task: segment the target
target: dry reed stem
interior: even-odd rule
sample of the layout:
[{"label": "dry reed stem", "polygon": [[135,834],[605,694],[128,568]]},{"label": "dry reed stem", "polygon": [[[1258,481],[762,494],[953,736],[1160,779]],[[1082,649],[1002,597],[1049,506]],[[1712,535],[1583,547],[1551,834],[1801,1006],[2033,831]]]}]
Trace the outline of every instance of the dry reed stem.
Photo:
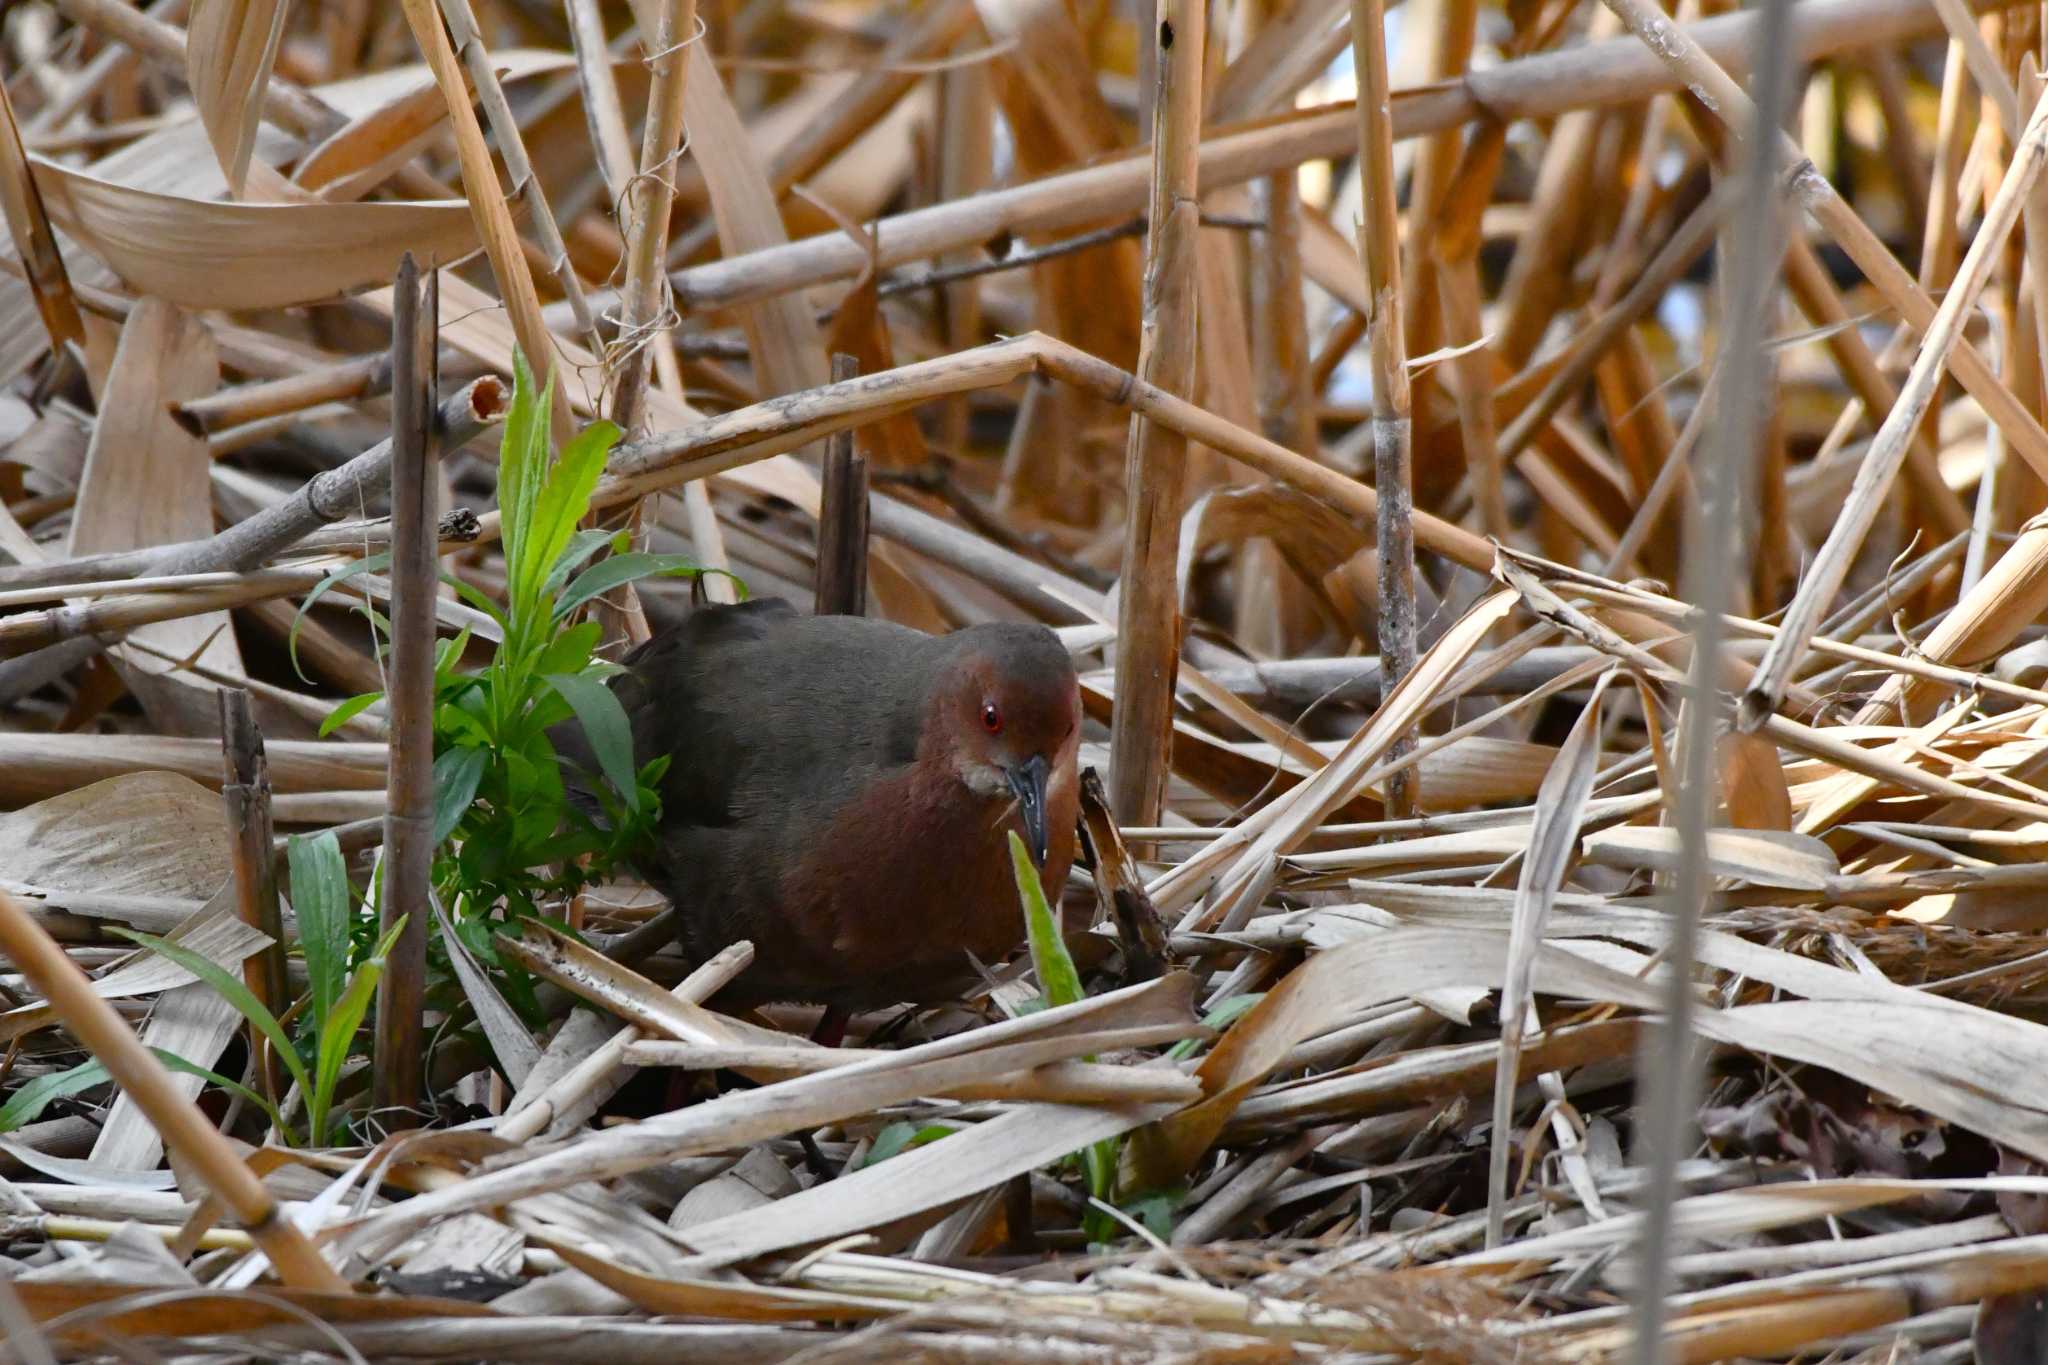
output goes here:
[{"label": "dry reed stem", "polygon": [[[1790,57],[1785,35],[1791,0],[1767,0],[1757,33],[1758,101],[1754,108],[1736,91],[1750,117],[1735,130],[1747,139],[1731,237],[1732,259],[1724,296],[1728,313],[1721,356],[1721,395],[1732,418],[1711,430],[1712,454],[1702,471],[1707,487],[1706,505],[1687,528],[1684,571],[1688,598],[1701,608],[1694,624],[1690,678],[1680,722],[1679,791],[1664,794],[1674,806],[1683,851],[1668,893],[1671,925],[1665,951],[1669,972],[1657,1040],[1640,1053],[1637,1067],[1638,1143],[1651,1165],[1634,1298],[1635,1358],[1642,1365],[1659,1365],[1665,1301],[1675,1240],[1672,1218],[1682,1153],[1690,1147],[1700,1083],[1691,1026],[1696,1006],[1691,978],[1701,910],[1709,885],[1707,834],[1718,801],[1713,761],[1722,719],[1720,697],[1724,632],[1721,613],[1746,574],[1746,541],[1739,528],[1762,428],[1756,417],[1772,384],[1762,345],[1785,239],[1775,186],[1779,165],[1778,129],[1790,97]],[[1633,0],[1609,0],[1610,6],[1651,46],[1671,31],[1668,21],[1647,22]]]},{"label": "dry reed stem", "polygon": [[[1187,474],[1186,434],[1136,414],[1130,424],[1125,462],[1126,520],[1117,616],[1116,703],[1112,732],[1111,797],[1118,819],[1131,823],[1154,823],[1163,804],[1168,770],[1174,686],[1180,650],[1181,614],[1174,572]],[[1196,361],[1196,253],[1199,224],[1199,164],[1207,9],[1205,0],[1165,0],[1158,9],[1152,106],[1155,137],[1138,369],[1141,381],[1178,396],[1192,392]]]},{"label": "dry reed stem", "polygon": [[1928,330],[1908,378],[1862,464],[1843,512],[1803,577],[1776,639],[1740,702],[1742,726],[1753,730],[1765,713],[1773,711],[1822,616],[1832,604],[1929,407],[1951,351],[1961,338],[1962,328],[2004,247],[2048,153],[2048,96],[2035,107],[1987,216]]},{"label": "dry reed stem", "polygon": [[620,334],[627,348],[617,367],[613,387],[611,419],[629,434],[636,429],[648,379],[652,349],[669,345],[667,328],[661,325],[666,282],[662,275],[674,192],[674,168],[682,138],[687,67],[682,45],[692,39],[697,10],[695,0],[665,0],[657,6],[658,21],[648,52],[653,71],[638,174],[628,188],[626,279],[621,291]]},{"label": "dry reed stem", "polygon": [[[290,1005],[290,990],[285,958],[285,939],[273,849],[272,792],[262,739],[251,708],[249,690],[224,686],[217,692],[224,766],[222,791],[233,839],[233,874],[237,911],[243,922],[270,938],[269,946],[243,961],[244,979],[252,994],[277,1018],[284,1018]],[[270,1054],[261,1031],[251,1022],[247,1035],[250,1056],[263,1059],[258,1068],[267,1096],[275,1103],[285,1097],[286,1079],[282,1062]]]},{"label": "dry reed stem", "polygon": [[400,1126],[423,1105],[424,1015],[435,815],[434,762],[435,661],[439,558],[434,503],[439,483],[436,423],[436,356],[438,344],[438,274],[430,270],[424,278],[409,252],[400,261],[393,294],[391,364],[393,380],[391,486],[393,538],[391,576],[393,601],[387,703],[389,714],[389,806],[385,819],[380,934],[398,933],[377,986],[372,1109],[387,1126]]},{"label": "dry reed stem", "polygon": [[[1393,135],[1400,139],[1430,135],[1487,115],[1507,119],[1551,117],[1575,109],[1618,105],[1684,87],[1685,79],[1627,37],[1474,71],[1452,86],[1409,94],[1393,106]],[[1149,191],[1148,159],[1126,158],[883,219],[875,227],[880,266],[889,267],[985,242],[1000,232],[1057,231],[1144,209]],[[671,278],[679,308],[694,314],[856,276],[870,261],[863,248],[836,231],[678,271]],[[1357,116],[1341,105],[1237,132],[1221,132],[1201,144],[1200,184],[1213,190],[1311,160],[1356,154]],[[1798,6],[1789,41],[1796,58],[1810,62],[1843,49],[1892,42],[1934,30],[1940,21],[1916,0],[1809,0]],[[1745,60],[1755,21],[1750,15],[1729,15],[1674,27],[1716,60]]]},{"label": "dry reed stem", "polygon": [[[404,13],[415,40],[442,93],[455,136],[465,193],[519,346],[538,375],[544,376],[558,364],[558,349],[541,315],[539,300],[492,161],[440,13],[429,0],[404,0]],[[556,440],[567,441],[570,421],[567,375],[554,385],[551,421]]]},{"label": "dry reed stem", "polygon": [[459,56],[488,118],[517,195],[524,201],[539,238],[543,258],[574,313],[585,342],[596,349],[596,321],[564,244],[558,223],[529,160],[519,124],[508,103],[480,34],[469,0],[440,0],[440,7]]},{"label": "dry reed stem", "polygon": [[[1365,211],[1357,241],[1370,305],[1367,334],[1373,383],[1372,428],[1377,506],[1376,537],[1378,560],[1378,640],[1383,674],[1394,686],[1414,667],[1417,624],[1415,593],[1411,404],[1403,307],[1397,193],[1392,154],[1392,98],[1385,47],[1385,14],[1381,0],[1353,0],[1350,12],[1354,65],[1359,74],[1358,143]],[[1404,818],[1414,810],[1417,797],[1409,774],[1388,783],[1387,804],[1391,818]],[[1398,759],[1413,742],[1406,735],[1395,740],[1389,756]]]},{"label": "dry reed stem", "polygon": [[209,1188],[258,1242],[286,1285],[345,1293],[349,1287],[283,1212],[276,1200],[237,1155],[207,1117],[173,1090],[169,1073],[151,1056],[109,1003],[94,993],[88,980],[32,918],[29,908],[13,894],[0,890],[0,948],[121,1086],[145,1111],[167,1145],[202,1174]]}]

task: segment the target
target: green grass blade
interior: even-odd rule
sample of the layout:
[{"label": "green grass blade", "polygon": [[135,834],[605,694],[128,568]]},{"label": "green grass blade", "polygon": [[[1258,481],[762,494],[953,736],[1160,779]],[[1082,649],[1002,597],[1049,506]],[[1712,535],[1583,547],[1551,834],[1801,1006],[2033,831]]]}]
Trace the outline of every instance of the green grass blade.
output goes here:
[{"label": "green grass blade", "polygon": [[41,1076],[22,1085],[0,1110],[0,1133],[12,1132],[34,1121],[50,1103],[106,1082],[110,1076],[99,1061],[87,1061],[65,1071]]},{"label": "green grass blade", "polygon": [[403,915],[377,944],[372,956],[356,970],[335,1010],[320,1031],[314,1085],[307,1091],[309,1131],[313,1145],[325,1145],[333,1095],[350,1047],[373,998],[391,948],[406,923]]},{"label": "green grass blade", "polygon": [[194,1076],[241,1096],[266,1115],[275,1129],[288,1136],[288,1129],[276,1107],[261,1095],[239,1082],[163,1049],[149,1048],[150,1052],[169,1070]]},{"label": "green grass blade", "polygon": [[1015,879],[1023,905],[1033,966],[1049,1004],[1054,1007],[1074,1003],[1084,997],[1081,980],[1049,905],[1038,873],[1020,836],[1013,830],[1008,835]]},{"label": "green grass blade", "polygon": [[[294,670],[303,681],[308,681],[299,665],[296,648],[299,632],[305,618],[313,606],[332,589],[349,579],[387,569],[392,561],[392,552],[384,551],[338,569],[321,579],[308,593],[299,606],[288,633],[288,656]],[[372,611],[372,620],[381,622],[382,618]]]},{"label": "green grass blade", "polygon": [[315,1033],[331,1014],[345,984],[350,942],[352,892],[348,884],[345,862],[335,835],[330,829],[313,836],[294,836],[287,844],[290,897],[297,919],[302,951],[310,981]]},{"label": "green grass blade", "polygon": [[164,939],[122,927],[109,925],[112,932],[160,954],[216,989],[267,1039],[304,1093],[310,1093],[309,1078],[303,1062],[276,1018],[255,996],[240,978],[210,959]]}]

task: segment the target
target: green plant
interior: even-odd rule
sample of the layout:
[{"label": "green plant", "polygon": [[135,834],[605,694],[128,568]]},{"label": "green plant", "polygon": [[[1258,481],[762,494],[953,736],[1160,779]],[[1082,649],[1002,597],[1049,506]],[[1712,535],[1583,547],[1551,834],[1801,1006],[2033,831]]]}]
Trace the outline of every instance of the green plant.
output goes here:
[{"label": "green plant", "polygon": [[[1044,995],[1031,1009],[1069,1004],[1084,998],[1084,988],[1023,840],[1013,831],[1008,835],[1014,875],[1026,917],[1027,941],[1034,968]],[[1079,1161],[1093,1200],[1114,1205],[1161,1239],[1170,1236],[1174,1219],[1188,1192],[1185,1187],[1138,1191],[1116,1200],[1116,1184],[1124,1138],[1116,1137],[1097,1141],[1072,1158]],[[1208,1013],[1202,1022],[1210,1030],[1222,1030],[1263,998],[1259,992],[1228,997]],[[1090,1242],[1107,1243],[1121,1231],[1117,1220],[1093,1206],[1083,1220]],[[1177,1042],[1167,1055],[1176,1062],[1191,1057],[1200,1045],[1198,1037]]]},{"label": "green plant", "polygon": [[[89,1060],[64,1071],[41,1076],[21,1086],[0,1109],[0,1134],[14,1131],[36,1119],[50,1103],[109,1081],[110,1077],[104,1065],[96,1060]],[[265,1098],[240,1083],[162,1049],[150,1048],[150,1052],[168,1069],[194,1075],[243,1097],[277,1121],[277,1111]]]},{"label": "green plant", "polygon": [[[1086,996],[1081,979],[1049,904],[1038,873],[1020,836],[1013,830],[1008,835],[1014,875],[1025,914],[1029,951],[1047,1006],[1056,1007],[1077,1002]],[[1113,1202],[1121,1143],[1118,1137],[1093,1142],[1078,1154],[1091,1197],[1106,1203]],[[1118,1234],[1116,1220],[1092,1207],[1083,1223],[1091,1242],[1108,1242]]]},{"label": "green plant", "polygon": [[[663,756],[636,768],[629,722],[606,682],[620,668],[597,656],[601,626],[577,618],[585,606],[608,591],[650,576],[700,573],[685,556],[633,552],[625,535],[579,528],[619,429],[603,421],[588,427],[554,454],[548,429],[554,378],[538,391],[523,357],[515,362],[515,384],[500,447],[499,503],[506,584],[502,603],[450,575],[443,579],[496,629],[488,663],[479,669],[463,664],[476,633],[467,629],[438,646],[435,674],[435,885],[469,951],[498,971],[511,1003],[535,1016],[531,982],[515,965],[501,961],[492,942],[494,913],[517,920],[565,900],[630,859],[650,835],[659,811],[658,785],[667,761]],[[589,775],[595,812],[570,800],[550,730],[572,719],[580,726],[600,771]],[[387,566],[389,556],[376,556],[336,572],[307,597],[307,605],[350,576]],[[366,693],[340,704],[322,727],[325,734],[378,700],[382,693]]]},{"label": "green plant", "polygon": [[[271,1046],[298,1088],[306,1111],[305,1145],[326,1146],[331,1141],[332,1107],[341,1072],[385,966],[389,951],[403,927],[402,919],[378,941],[369,957],[354,969],[323,1011],[314,1004],[313,1061],[311,1068],[278,1019],[235,973],[206,957],[160,937],[118,927],[112,931],[153,950],[207,983],[229,1001]],[[287,1144],[295,1144],[296,1133],[276,1108],[239,1086],[208,1073],[199,1073],[245,1094],[263,1107]],[[298,877],[292,878],[295,896],[302,890]]]}]

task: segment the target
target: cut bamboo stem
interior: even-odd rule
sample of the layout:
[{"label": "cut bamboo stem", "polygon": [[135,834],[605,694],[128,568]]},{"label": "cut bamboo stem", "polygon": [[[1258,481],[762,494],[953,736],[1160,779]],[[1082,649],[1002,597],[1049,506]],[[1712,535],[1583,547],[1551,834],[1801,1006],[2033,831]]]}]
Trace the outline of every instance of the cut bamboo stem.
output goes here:
[{"label": "cut bamboo stem", "polygon": [[380,933],[403,924],[378,983],[372,1107],[385,1126],[399,1126],[423,1104],[424,1009],[434,830],[433,732],[438,543],[433,509],[438,482],[434,403],[438,274],[430,271],[424,279],[409,252],[399,263],[392,313],[392,512],[393,528],[391,649],[387,703],[389,714],[389,808],[385,821]]},{"label": "cut bamboo stem", "polygon": [[[1180,643],[1180,606],[1175,572],[1187,470],[1185,433],[1139,415],[1130,424],[1125,462],[1127,523],[1119,582],[1115,705],[1111,744],[1111,801],[1124,823],[1155,823],[1163,803],[1171,742],[1172,707]],[[1154,151],[1138,369],[1141,380],[1171,394],[1191,394],[1195,372],[1199,174],[1207,0],[1159,0],[1155,32]]]}]

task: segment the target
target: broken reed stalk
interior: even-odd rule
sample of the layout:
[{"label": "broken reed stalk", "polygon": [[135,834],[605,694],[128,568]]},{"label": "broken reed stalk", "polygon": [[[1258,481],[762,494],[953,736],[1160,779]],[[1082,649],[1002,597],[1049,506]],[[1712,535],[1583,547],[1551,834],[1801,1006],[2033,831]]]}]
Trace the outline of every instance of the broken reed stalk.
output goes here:
[{"label": "broken reed stalk", "polygon": [[663,271],[674,195],[674,176],[684,129],[683,111],[687,76],[686,45],[696,20],[696,0],[657,0],[657,25],[647,49],[652,76],[638,172],[625,191],[630,213],[627,224],[626,275],[622,290],[618,340],[624,349],[615,372],[611,418],[624,432],[634,431],[644,401],[653,348],[668,345],[668,331],[663,319],[666,283]]},{"label": "broken reed stalk", "polygon": [[[850,428],[828,438],[824,460],[815,573],[814,612],[820,615],[865,615],[867,603],[867,563],[869,528],[869,473],[866,459],[855,450]],[[832,376],[835,383],[855,378],[860,368],[856,358],[837,353],[832,358]]]},{"label": "broken reed stalk", "polygon": [[1169,954],[1166,932],[1157,911],[1145,889],[1144,880],[1124,842],[1122,832],[1112,813],[1101,778],[1093,767],[1087,767],[1081,775],[1081,816],[1094,859],[1093,875],[1098,899],[1098,919],[1105,908],[1117,927],[1125,959],[1123,980],[1128,983],[1157,978],[1167,969]]},{"label": "broken reed stalk", "polygon": [[1739,724],[1752,731],[1773,710],[1806,654],[1806,646],[1835,598],[1883,504],[1944,378],[1948,359],[2019,218],[2048,153],[2048,95],[2034,107],[1985,218],[1922,341],[1922,345],[1894,406],[1885,418],[1857,472],[1844,507],[1808,569],[1763,662],[1742,697]]},{"label": "broken reed stalk", "polygon": [[[1700,515],[1686,527],[1683,571],[1689,600],[1697,606],[1687,692],[1680,714],[1679,792],[1672,794],[1682,843],[1678,870],[1670,889],[1663,1020],[1637,1060],[1638,1145],[1650,1170],[1635,1286],[1633,1358],[1641,1365],[1661,1365],[1663,1328],[1676,1238],[1673,1209],[1679,1193],[1677,1167],[1690,1145],[1700,1079],[1691,1032],[1695,1003],[1693,967],[1702,906],[1711,888],[1707,836],[1720,796],[1714,767],[1722,721],[1723,615],[1739,582],[1747,582],[1750,538],[1742,529],[1762,432],[1762,403],[1772,386],[1764,347],[1786,235],[1776,184],[1781,156],[1779,127],[1791,93],[1791,59],[1786,35],[1792,0],[1764,0],[1753,69],[1759,97],[1746,129],[1740,187],[1730,232],[1731,254],[1723,297],[1727,313],[1719,362],[1723,419],[1710,432],[1713,445],[1700,473],[1705,495]],[[1618,15],[1635,27],[1634,0],[1607,0]],[[1636,29],[1655,48],[1654,27]]]},{"label": "broken reed stalk", "polygon": [[438,484],[434,394],[437,327],[438,274],[430,271],[424,280],[410,252],[400,261],[393,298],[392,489],[393,548],[390,677],[387,693],[389,716],[389,806],[385,824],[380,933],[387,933],[403,918],[404,925],[378,983],[372,1107],[388,1123],[419,1108],[423,1100],[424,1039],[423,1024],[434,829],[433,732],[438,542],[433,506]]},{"label": "broken reed stalk", "polygon": [[220,1200],[258,1243],[286,1286],[347,1294],[351,1288],[284,1214],[276,1200],[203,1113],[179,1094],[170,1075],[53,939],[36,924],[30,907],[12,894],[0,890],[0,952],[21,973],[126,1094],[143,1110],[169,1149],[194,1168],[212,1196]]},{"label": "broken reed stalk", "polygon": [[[391,449],[388,439],[338,468],[318,474],[294,493],[208,539],[118,555],[121,571],[135,576],[227,571],[249,573],[316,530],[360,513],[368,501],[382,493],[390,469]],[[0,643],[0,706],[16,701],[102,651],[108,642],[91,633],[192,614],[211,608],[179,606],[166,601],[131,601],[125,614],[114,610],[115,604],[99,603],[92,623],[54,624],[49,635],[11,649]],[[441,406],[440,420],[443,437],[451,446],[466,441],[500,419],[507,397],[502,382],[487,375],[464,387]],[[80,571],[89,579],[98,575],[101,557],[0,569],[0,586],[26,586],[78,581],[65,576]],[[262,596],[227,588],[213,590],[221,605],[241,605]]]},{"label": "broken reed stalk", "polygon": [[[638,1026],[628,1024],[543,1091],[516,1102],[498,1122],[494,1135],[510,1143],[523,1143],[541,1135],[585,1096],[625,1068],[626,1048],[646,1036]],[[754,952],[752,944],[744,940],[731,944],[689,974],[670,992],[676,1000],[695,1005],[709,999],[752,963]]]},{"label": "broken reed stalk", "polygon": [[[232,867],[238,915],[244,922],[268,936],[271,944],[243,961],[246,986],[275,1017],[283,1018],[291,1006],[274,848],[271,787],[262,735],[254,718],[249,690],[224,686],[217,691],[224,767],[223,794],[231,840]],[[247,1031],[250,1057],[262,1059],[259,1071],[266,1094],[274,1103],[282,1100],[287,1087],[286,1073],[259,1030],[252,1024]]]},{"label": "broken reed stalk", "polygon": [[[1180,603],[1175,569],[1183,510],[1188,444],[1185,434],[1138,413],[1130,422],[1125,461],[1127,523],[1120,574],[1111,768],[1112,801],[1119,820],[1129,824],[1155,824],[1163,804],[1171,745],[1172,706],[1180,645]],[[1153,160],[1138,368],[1140,380],[1176,395],[1192,394],[1195,373],[1199,175],[1207,0],[1159,0],[1153,99]]]},{"label": "broken reed stalk", "polygon": [[[1414,667],[1416,647],[1415,567],[1412,497],[1410,394],[1402,300],[1398,191],[1392,157],[1392,95],[1385,48],[1385,12],[1382,0],[1351,0],[1350,19],[1355,68],[1358,73],[1358,151],[1365,208],[1358,243],[1370,307],[1367,330],[1373,388],[1372,425],[1377,506],[1378,642],[1387,686],[1395,686]],[[1407,818],[1415,810],[1417,775],[1405,771],[1387,782],[1385,807],[1389,819]],[[1388,758],[1399,759],[1412,747],[1412,736],[1401,736],[1389,747]]]},{"label": "broken reed stalk", "polygon": [[171,414],[194,434],[217,435],[264,419],[302,412],[324,403],[373,397],[389,390],[389,354],[379,353],[349,358],[276,378],[242,384],[174,406]]},{"label": "broken reed stalk", "polygon": [[565,0],[570,42],[574,54],[590,140],[610,203],[616,205],[626,201],[633,169],[626,117],[613,73],[602,8],[598,0]]}]

